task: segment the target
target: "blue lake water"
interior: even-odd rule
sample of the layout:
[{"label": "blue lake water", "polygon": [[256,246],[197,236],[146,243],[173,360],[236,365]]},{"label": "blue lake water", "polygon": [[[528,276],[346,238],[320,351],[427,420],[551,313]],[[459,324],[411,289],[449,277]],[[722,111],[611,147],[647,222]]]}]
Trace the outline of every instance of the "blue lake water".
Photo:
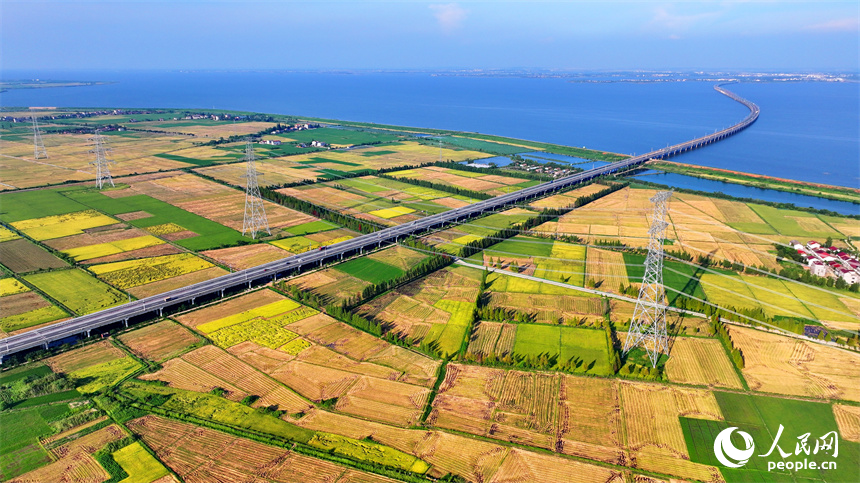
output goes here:
[{"label": "blue lake water", "polygon": [[823,209],[847,215],[855,215],[860,214],[860,205],[842,201],[837,201],[799,194],[717,181],[699,178],[673,173],[668,173],[650,170],[634,177],[634,178],[675,187],[714,193],[718,192],[740,198],[750,198],[781,203],[791,203],[799,207],[809,207],[817,209]]},{"label": "blue lake water", "polygon": [[[572,83],[566,79],[435,76],[425,73],[184,72],[2,72],[3,79],[33,78],[117,81],[113,84],[72,88],[12,90],[1,95],[0,106],[113,107],[165,107],[218,108],[479,132],[629,154],[640,153],[700,136],[735,123],[747,114],[746,108],[714,91],[710,82],[627,83]],[[852,187],[860,187],[860,90],[855,83],[753,83],[736,85],[729,88],[762,106],[761,118],[750,128],[720,143],[677,157],[678,161],[781,177]]]}]

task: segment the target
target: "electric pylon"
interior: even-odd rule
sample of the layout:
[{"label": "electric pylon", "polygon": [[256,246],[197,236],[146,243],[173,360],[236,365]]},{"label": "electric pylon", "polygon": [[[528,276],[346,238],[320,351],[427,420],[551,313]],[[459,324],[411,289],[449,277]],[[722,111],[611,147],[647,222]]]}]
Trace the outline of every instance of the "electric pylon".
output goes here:
[{"label": "electric pylon", "polygon": [[246,183],[246,191],[245,208],[242,235],[249,233],[252,239],[255,239],[258,233],[264,231],[268,234],[271,235],[267,219],[258,184],[257,173],[255,163],[255,158],[252,144],[249,140],[246,145],[246,150],[245,157],[247,162]]},{"label": "electric pylon", "polygon": [[33,126],[34,138],[34,159],[40,159],[40,157],[48,158],[47,152],[41,136],[41,132],[38,126],[38,124],[35,116],[31,116]]},{"label": "electric pylon", "polygon": [[89,152],[95,154],[95,160],[89,163],[96,166],[96,185],[98,189],[102,189],[105,184],[109,183],[111,187],[115,187],[109,170],[109,164],[114,164],[113,160],[107,158],[107,154],[112,151],[111,148],[105,145],[104,137],[96,130],[93,136],[90,140],[93,144],[93,149]]},{"label": "electric pylon", "polygon": [[663,245],[667,224],[665,220],[668,209],[668,199],[672,196],[672,191],[661,191],[649,199],[654,205],[652,222],[649,231],[648,254],[645,261],[645,272],[634,312],[624,345],[624,354],[634,347],[641,345],[647,352],[654,368],[662,351],[668,354],[668,340],[666,318],[665,289],[663,283]]}]

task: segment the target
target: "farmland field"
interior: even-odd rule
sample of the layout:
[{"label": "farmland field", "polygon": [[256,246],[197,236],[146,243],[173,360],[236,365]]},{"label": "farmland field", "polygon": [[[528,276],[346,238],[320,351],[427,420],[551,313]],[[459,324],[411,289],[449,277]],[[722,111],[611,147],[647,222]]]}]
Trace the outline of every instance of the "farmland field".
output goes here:
[{"label": "farmland field", "polygon": [[24,239],[17,239],[0,243],[0,262],[10,270],[16,273],[26,273],[38,270],[62,268],[69,266],[66,262],[28,240]]},{"label": "farmland field", "polygon": [[473,269],[458,267],[440,270],[377,298],[360,308],[360,313],[391,324],[395,333],[414,344],[428,345],[437,342],[441,351],[451,354],[458,351],[465,336],[475,304],[479,282],[480,272]]},{"label": "farmland field", "polygon": [[157,460],[138,443],[133,443],[121,449],[112,454],[113,458],[126,472],[129,476],[121,482],[123,483],[149,483],[154,482],[165,476],[169,475],[169,471]]},{"label": "farmland field", "polygon": [[744,354],[745,366],[742,372],[751,389],[772,393],[820,398],[860,401],[860,355],[839,349],[772,334],[764,333],[741,327],[732,327],[729,331],[733,342]]},{"label": "farmland field", "polygon": [[720,342],[712,339],[689,338],[677,337],[673,342],[672,355],[666,365],[666,369],[669,380],[676,382],[724,387],[738,389],[742,387],[739,379]]},{"label": "farmland field", "polygon": [[211,263],[191,254],[186,254],[169,255],[144,259],[125,261],[92,266],[90,270],[106,282],[121,289],[128,289],[213,267]]},{"label": "farmland field", "polygon": [[194,344],[202,340],[191,332],[171,321],[165,320],[122,335],[118,338],[140,357],[157,362],[172,358]]},{"label": "farmland field", "polygon": [[[803,321],[811,330],[827,327],[817,341],[728,323],[729,342],[714,334],[708,316],[669,314],[670,354],[655,370],[642,366],[641,349],[620,360],[627,366],[615,374],[617,343],[624,343],[635,304],[611,296],[634,293],[642,279],[655,190],[636,182],[557,217],[541,214],[543,208],[566,208],[609,185],[602,181],[511,206],[418,236],[421,242],[455,256],[468,244],[543,215],[547,217],[529,230],[511,231],[464,259],[409,280],[401,278],[429,259],[425,251],[395,244],[290,275],[271,284],[196,299],[203,305],[177,305],[153,321],[137,316],[87,337],[86,330],[3,360],[0,373],[0,480],[18,482],[207,483],[211,481],[331,482],[458,481],[517,483],[553,481],[758,483],[782,478],[799,483],[855,481],[860,457],[860,361],[853,332],[860,327],[860,297],[849,289],[821,286],[818,279],[795,284],[788,262],[778,260],[774,244],[832,238],[834,246],[853,252],[860,233],[855,219],[680,192],[670,198],[663,274],[669,302],[680,308],[678,292],[782,325]],[[39,109],[51,158],[32,162],[32,132],[26,122],[2,122],[0,226],[0,338],[6,339],[75,317],[358,237],[371,225],[393,226],[474,203],[475,193],[493,196],[539,184],[521,172],[452,169],[435,164],[440,157],[457,163],[551,146],[481,134],[380,126],[367,130],[290,116],[232,112],[226,121],[185,110],[108,111],[83,118],[62,109]],[[839,471],[766,472],[764,456],[739,469],[726,468],[714,456],[715,435],[732,426],[753,436],[757,454],[766,452],[782,425],[781,452],[809,433],[808,445],[830,430],[839,446]],[[239,134],[284,142],[280,145],[254,143],[261,185],[331,211],[333,222],[322,219],[313,205],[299,211],[264,200],[271,235],[255,241],[243,236],[245,164]],[[104,132],[116,152],[115,187],[95,190],[88,134],[56,134],[56,130],[121,124],[124,129]],[[263,134],[263,128],[319,122],[327,127]],[[363,292],[396,279],[404,282],[384,292]],[[331,147],[299,147],[312,139],[331,143]],[[758,267],[782,275],[754,276]],[[4,112],[25,119],[34,111]]]},{"label": "farmland field", "polygon": [[65,270],[39,273],[26,276],[23,278],[79,315],[86,314],[124,303],[129,299],[121,293],[80,269]]}]

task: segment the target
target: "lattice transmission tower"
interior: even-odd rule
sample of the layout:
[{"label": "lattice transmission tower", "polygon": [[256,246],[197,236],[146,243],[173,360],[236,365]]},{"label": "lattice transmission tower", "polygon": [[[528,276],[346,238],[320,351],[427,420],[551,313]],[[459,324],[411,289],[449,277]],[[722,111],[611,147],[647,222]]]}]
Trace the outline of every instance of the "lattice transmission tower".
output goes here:
[{"label": "lattice transmission tower", "polygon": [[246,191],[245,208],[242,235],[249,233],[252,239],[255,239],[258,233],[264,231],[268,234],[271,235],[267,219],[258,184],[258,180],[253,147],[251,141],[247,141],[245,157],[247,162],[246,181]]},{"label": "lattice transmission tower", "polygon": [[634,347],[642,346],[647,352],[654,368],[662,352],[668,353],[668,341],[666,317],[665,289],[663,283],[663,245],[667,224],[665,220],[668,209],[668,201],[672,194],[672,191],[661,191],[649,199],[654,205],[652,222],[649,231],[648,254],[645,261],[645,272],[630,327],[625,341],[623,353],[625,354]]},{"label": "lattice transmission tower", "polygon": [[111,187],[115,187],[109,170],[109,164],[116,164],[113,160],[107,158],[108,153],[112,151],[110,147],[106,146],[104,137],[96,130],[93,136],[90,140],[93,144],[93,149],[89,152],[95,154],[95,160],[89,163],[96,166],[96,185],[98,189],[102,189],[105,184],[110,184]]},{"label": "lattice transmission tower", "polygon": [[47,160],[48,156],[37,121],[35,116],[31,116],[34,136],[34,159],[46,158]]}]

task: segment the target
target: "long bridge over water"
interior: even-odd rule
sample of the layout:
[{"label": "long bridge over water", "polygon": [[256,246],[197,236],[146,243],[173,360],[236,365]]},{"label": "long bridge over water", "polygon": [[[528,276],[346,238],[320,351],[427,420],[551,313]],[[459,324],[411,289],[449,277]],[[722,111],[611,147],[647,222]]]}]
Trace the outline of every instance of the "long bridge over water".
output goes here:
[{"label": "long bridge over water", "polygon": [[0,340],[0,362],[8,355],[41,347],[46,348],[61,341],[80,336],[89,336],[93,330],[116,324],[128,325],[129,321],[161,316],[164,309],[195,302],[206,297],[223,296],[226,291],[268,283],[275,279],[335,260],[363,253],[367,249],[371,249],[431,230],[518,203],[543,196],[561,189],[605,175],[624,171],[653,159],[664,159],[714,143],[733,135],[748,127],[758,118],[760,110],[757,105],[717,85],[714,89],[747,107],[751,111],[744,119],[730,127],[705,136],[640,155],[490,199],[361,236],[330,246],[323,250],[308,252],[167,292],[16,335]]}]

